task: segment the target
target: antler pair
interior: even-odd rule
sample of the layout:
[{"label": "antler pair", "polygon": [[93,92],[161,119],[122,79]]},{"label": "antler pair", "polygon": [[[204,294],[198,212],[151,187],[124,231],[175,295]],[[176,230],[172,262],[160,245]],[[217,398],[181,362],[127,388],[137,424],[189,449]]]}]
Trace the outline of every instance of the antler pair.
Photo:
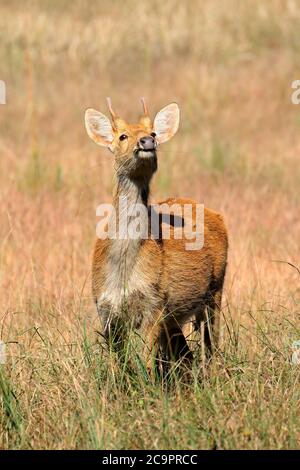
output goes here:
[{"label": "antler pair", "polygon": [[[107,103],[109,111],[113,120],[117,119],[118,117],[116,113],[114,111],[112,107],[111,97],[107,97]],[[141,99],[143,110],[145,116],[148,117],[148,111],[144,96],[143,98],[142,96]]]}]

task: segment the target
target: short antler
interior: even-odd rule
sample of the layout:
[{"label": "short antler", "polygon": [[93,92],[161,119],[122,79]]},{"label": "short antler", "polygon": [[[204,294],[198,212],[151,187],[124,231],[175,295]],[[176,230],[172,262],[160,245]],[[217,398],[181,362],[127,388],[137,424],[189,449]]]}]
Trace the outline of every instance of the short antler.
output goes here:
[{"label": "short antler", "polygon": [[147,116],[148,116],[148,111],[145,99],[144,97],[141,97],[142,106],[143,106],[144,115]]},{"label": "short antler", "polygon": [[117,117],[116,113],[113,111],[112,107],[111,98],[109,97],[106,98],[107,101],[107,105],[110,113],[113,119],[116,119]]},{"label": "short antler", "polygon": [[148,110],[145,99],[144,97],[140,97],[143,109],[144,114],[143,115],[140,119],[140,122],[147,130],[148,128],[150,133],[150,128],[152,127],[152,123],[148,113]]}]

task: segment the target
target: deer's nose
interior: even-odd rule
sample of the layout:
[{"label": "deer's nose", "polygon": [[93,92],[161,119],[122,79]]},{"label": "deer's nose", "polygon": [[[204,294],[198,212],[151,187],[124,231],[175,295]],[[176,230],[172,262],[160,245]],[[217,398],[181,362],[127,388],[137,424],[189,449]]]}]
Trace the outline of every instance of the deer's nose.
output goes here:
[{"label": "deer's nose", "polygon": [[155,139],[151,136],[143,136],[139,141],[139,147],[144,150],[154,150],[155,148]]}]

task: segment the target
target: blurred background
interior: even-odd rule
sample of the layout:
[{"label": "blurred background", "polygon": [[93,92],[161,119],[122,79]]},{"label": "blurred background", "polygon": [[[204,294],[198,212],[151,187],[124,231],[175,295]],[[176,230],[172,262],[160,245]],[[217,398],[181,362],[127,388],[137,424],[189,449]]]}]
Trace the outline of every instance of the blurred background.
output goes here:
[{"label": "blurred background", "polygon": [[[90,106],[107,114],[105,96],[111,96],[114,108],[125,119],[135,123],[141,111],[140,96],[146,97],[151,115],[171,101],[177,101],[181,109],[181,127],[175,138],[160,149],[158,171],[153,180],[152,199],[158,200],[167,196],[191,197],[224,215],[229,230],[230,244],[229,267],[226,281],[223,312],[237,321],[247,324],[258,318],[264,319],[268,332],[280,348],[297,339],[300,295],[299,274],[289,263],[300,266],[299,218],[300,182],[299,150],[300,107],[291,103],[292,81],[300,78],[299,61],[300,2],[293,0],[198,1],[176,1],[106,0],[94,2],[57,0],[30,1],[0,0],[0,79],[6,82],[8,104],[0,106],[0,255],[2,339],[34,348],[41,344],[35,329],[41,329],[54,344],[61,342],[61,333],[75,343],[78,324],[90,317],[93,329],[99,327],[94,309],[90,306],[90,265],[95,234],[97,205],[110,200],[113,184],[113,161],[110,153],[92,143],[84,129],[84,111]],[[255,336],[249,336],[250,345],[256,344]]]}]

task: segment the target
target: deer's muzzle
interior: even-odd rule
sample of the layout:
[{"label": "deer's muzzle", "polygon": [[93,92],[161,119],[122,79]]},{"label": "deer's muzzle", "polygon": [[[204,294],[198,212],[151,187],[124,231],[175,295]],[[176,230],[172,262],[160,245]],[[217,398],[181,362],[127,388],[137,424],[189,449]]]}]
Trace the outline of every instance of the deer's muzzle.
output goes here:
[{"label": "deer's muzzle", "polygon": [[143,150],[148,151],[154,150],[156,147],[156,143],[155,139],[151,136],[145,136],[141,138],[138,143],[139,149]]}]

